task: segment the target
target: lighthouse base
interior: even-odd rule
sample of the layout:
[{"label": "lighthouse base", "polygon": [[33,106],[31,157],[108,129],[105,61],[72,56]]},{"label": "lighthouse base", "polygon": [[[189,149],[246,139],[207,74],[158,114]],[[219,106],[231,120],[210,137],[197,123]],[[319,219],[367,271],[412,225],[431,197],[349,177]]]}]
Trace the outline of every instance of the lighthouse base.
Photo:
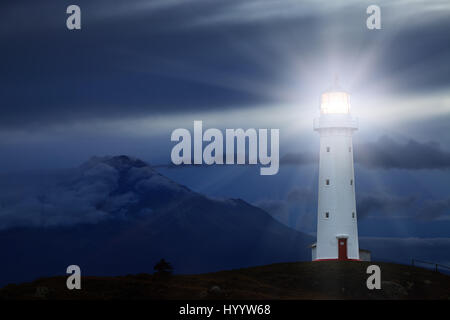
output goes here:
[{"label": "lighthouse base", "polygon": [[363,249],[359,249],[359,259],[347,258],[348,257],[335,258],[321,259],[317,259],[316,249],[317,249],[316,243],[315,243],[310,246],[310,247],[312,251],[312,261],[371,261],[371,252],[368,250]]},{"label": "lighthouse base", "polygon": [[353,259],[347,258],[345,259],[318,259],[312,260],[313,262],[324,261],[363,261],[359,259]]}]

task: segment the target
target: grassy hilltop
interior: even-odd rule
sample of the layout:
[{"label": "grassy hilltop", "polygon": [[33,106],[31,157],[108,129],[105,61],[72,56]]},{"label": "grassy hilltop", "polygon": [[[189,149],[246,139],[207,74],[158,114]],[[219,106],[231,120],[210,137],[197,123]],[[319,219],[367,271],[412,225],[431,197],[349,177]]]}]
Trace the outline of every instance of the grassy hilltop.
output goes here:
[{"label": "grassy hilltop", "polygon": [[[33,282],[16,285],[12,284],[0,289],[0,299],[166,299],[450,299],[450,276],[415,267],[388,263],[377,263],[324,261],[326,262],[306,262],[284,263],[197,275],[175,275],[167,277],[160,277],[156,275],[144,274],[110,277],[82,276],[82,289],[69,291],[66,287],[66,276],[39,279]],[[366,286],[366,267],[371,264],[377,264],[381,267],[382,290],[368,290]]]}]

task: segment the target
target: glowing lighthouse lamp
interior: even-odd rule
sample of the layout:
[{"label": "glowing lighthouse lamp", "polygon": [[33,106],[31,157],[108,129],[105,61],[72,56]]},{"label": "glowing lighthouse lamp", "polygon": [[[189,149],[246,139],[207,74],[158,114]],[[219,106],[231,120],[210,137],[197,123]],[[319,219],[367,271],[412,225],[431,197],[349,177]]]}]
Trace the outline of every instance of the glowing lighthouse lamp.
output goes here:
[{"label": "glowing lighthouse lamp", "polygon": [[[320,116],[314,119],[314,130],[320,134],[320,152],[319,175],[318,202],[317,242],[311,246],[312,250],[312,260],[360,260],[360,253],[358,239],[353,160],[352,135],[358,127],[357,120],[351,115],[350,110],[349,94],[336,87],[321,95]],[[365,250],[361,254],[368,255]]]}]

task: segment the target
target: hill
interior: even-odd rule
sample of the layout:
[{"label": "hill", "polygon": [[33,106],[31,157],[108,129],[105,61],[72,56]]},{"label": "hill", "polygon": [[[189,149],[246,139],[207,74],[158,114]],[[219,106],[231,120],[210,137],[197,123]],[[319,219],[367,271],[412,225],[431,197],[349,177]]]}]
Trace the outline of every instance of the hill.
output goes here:
[{"label": "hill", "polygon": [[[212,273],[193,275],[174,275],[167,278],[144,274],[110,277],[82,277],[82,289],[70,291],[65,287],[66,277],[43,278],[30,283],[15,285],[9,285],[0,290],[0,299],[79,299],[84,300],[107,299],[450,299],[450,276],[415,267],[388,263],[376,263],[326,261],[322,262],[307,262],[283,263]],[[381,269],[381,290],[368,290],[366,286],[366,267],[371,264],[378,264]]]}]

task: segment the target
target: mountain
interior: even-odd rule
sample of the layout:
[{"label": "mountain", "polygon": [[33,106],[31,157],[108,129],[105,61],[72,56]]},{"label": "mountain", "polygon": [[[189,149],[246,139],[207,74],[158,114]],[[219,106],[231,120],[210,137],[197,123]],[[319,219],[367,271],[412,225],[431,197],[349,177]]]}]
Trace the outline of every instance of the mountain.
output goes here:
[{"label": "mountain", "polygon": [[[126,156],[94,157],[79,167],[65,172],[53,183],[44,183],[45,187],[36,187],[34,191],[27,191],[20,202],[2,198],[2,212],[0,216],[0,250],[2,257],[0,285],[33,280],[38,277],[64,274],[68,265],[80,265],[83,275],[119,275],[152,271],[153,266],[161,257],[172,263],[176,273],[198,273],[278,262],[310,260],[308,245],[314,241],[311,237],[282,225],[264,211],[239,199],[213,199],[193,191],[163,176],[143,161]],[[38,181],[45,182],[45,176]]]}]

